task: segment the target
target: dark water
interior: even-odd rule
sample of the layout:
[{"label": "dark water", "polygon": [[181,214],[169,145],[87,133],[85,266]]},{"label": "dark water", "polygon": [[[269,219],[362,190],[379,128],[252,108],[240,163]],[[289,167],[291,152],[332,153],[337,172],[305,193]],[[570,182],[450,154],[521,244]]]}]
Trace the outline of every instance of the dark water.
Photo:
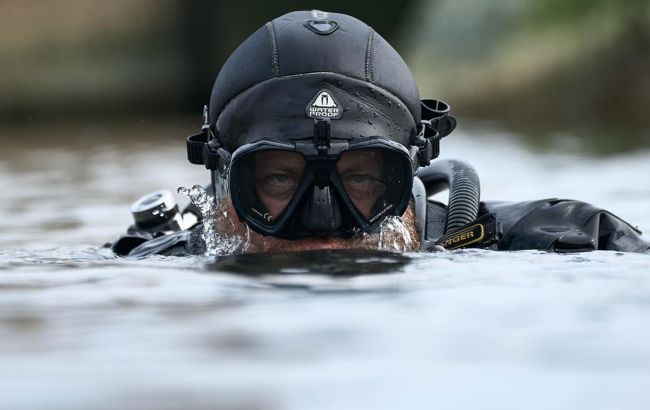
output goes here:
[{"label": "dark water", "polygon": [[[169,408],[202,409],[515,408],[538,409],[650,409],[650,274],[650,255],[603,252],[557,255],[534,251],[521,252],[459,251],[424,255],[369,252],[317,252],[294,254],[177,258],[118,259],[100,246],[124,230],[130,221],[128,204],[146,192],[206,182],[206,171],[185,163],[182,126],[144,126],[114,135],[101,129],[51,131],[77,133],[74,141],[62,146],[40,139],[17,138],[31,143],[3,143],[0,164],[0,375],[0,409]],[[643,176],[650,175],[650,150],[603,158],[529,151],[507,136],[459,132],[445,142],[443,157],[461,157],[474,164],[481,176],[485,199],[520,200],[552,196],[579,198],[607,208],[645,230],[650,230],[650,186]],[[123,138],[128,135],[150,134],[146,139]]]}]

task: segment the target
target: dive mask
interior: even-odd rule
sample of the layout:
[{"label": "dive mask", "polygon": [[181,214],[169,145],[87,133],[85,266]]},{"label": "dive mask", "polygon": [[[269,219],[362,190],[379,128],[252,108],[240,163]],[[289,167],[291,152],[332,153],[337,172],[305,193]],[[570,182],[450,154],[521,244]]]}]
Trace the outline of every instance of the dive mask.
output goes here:
[{"label": "dive mask", "polygon": [[253,229],[261,234],[291,239],[327,235],[348,237],[359,231],[373,232],[387,216],[401,216],[409,204],[414,174],[413,157],[403,145],[382,137],[369,137],[350,140],[329,136],[329,120],[316,120],[314,136],[310,138],[285,141],[261,141],[244,145],[236,150],[230,159],[229,180],[229,191],[235,209],[240,218]]}]

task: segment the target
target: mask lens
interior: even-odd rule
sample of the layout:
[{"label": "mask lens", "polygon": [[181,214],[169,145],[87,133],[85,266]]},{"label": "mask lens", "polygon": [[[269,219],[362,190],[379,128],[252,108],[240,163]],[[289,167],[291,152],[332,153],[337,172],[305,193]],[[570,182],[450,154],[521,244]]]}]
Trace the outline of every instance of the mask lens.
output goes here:
[{"label": "mask lens", "polygon": [[305,168],[305,161],[301,153],[279,150],[267,150],[251,153],[239,160],[236,168],[237,182],[237,187],[236,191],[242,204],[250,216],[264,224],[270,226],[280,217],[293,197],[303,176]]},{"label": "mask lens", "polygon": [[373,145],[362,148],[355,148],[327,157],[308,155],[300,151],[277,149],[265,149],[254,151],[255,147],[234,154],[230,170],[230,189],[233,203],[240,217],[261,233],[283,235],[289,230],[298,237],[351,232],[354,227],[374,226],[386,216],[399,215],[406,209],[410,197],[413,177],[409,154],[398,147]]},{"label": "mask lens", "polygon": [[343,152],[337,164],[337,172],[350,199],[359,212],[371,223],[379,216],[390,214],[392,209],[398,206],[402,199],[407,175],[405,170],[410,169],[403,156],[393,151],[386,149],[360,149]]}]

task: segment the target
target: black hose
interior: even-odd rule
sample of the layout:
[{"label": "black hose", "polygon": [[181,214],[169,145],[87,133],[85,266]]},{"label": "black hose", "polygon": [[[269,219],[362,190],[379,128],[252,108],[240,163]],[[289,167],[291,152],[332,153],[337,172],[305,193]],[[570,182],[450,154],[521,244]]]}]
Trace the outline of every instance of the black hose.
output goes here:
[{"label": "black hose", "polygon": [[417,175],[425,185],[427,197],[449,188],[449,199],[447,209],[447,216],[444,233],[449,233],[471,222],[477,218],[480,200],[480,182],[477,174],[473,167],[463,161],[448,159],[436,161],[426,167],[420,169]]}]

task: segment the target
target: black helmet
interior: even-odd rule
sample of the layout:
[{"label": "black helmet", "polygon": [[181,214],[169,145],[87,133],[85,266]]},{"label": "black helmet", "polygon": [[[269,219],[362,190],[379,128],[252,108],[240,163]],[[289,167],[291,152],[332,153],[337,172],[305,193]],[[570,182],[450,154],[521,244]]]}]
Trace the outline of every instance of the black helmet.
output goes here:
[{"label": "black helmet", "polygon": [[[427,105],[422,105],[414,78],[404,60],[381,36],[363,22],[348,15],[313,10],[288,13],[269,22],[254,33],[236,49],[221,69],[213,87],[209,108],[204,114],[203,133],[188,138],[188,156],[191,162],[203,164],[212,171],[212,179],[217,200],[229,191],[239,217],[258,232],[288,238],[330,234],[346,236],[359,229],[372,230],[388,215],[401,215],[407,207],[414,175],[418,168],[437,156],[439,139],[454,130],[455,121],[447,115],[449,107],[441,102],[429,100]],[[275,212],[265,203],[259,186],[261,165],[290,161],[288,152],[300,156],[303,160],[296,160],[295,179],[288,202]],[[367,194],[372,190],[374,203],[363,210],[341,174],[341,164],[369,161],[371,156],[382,164],[372,178],[365,174],[369,184],[360,188]]]}]

